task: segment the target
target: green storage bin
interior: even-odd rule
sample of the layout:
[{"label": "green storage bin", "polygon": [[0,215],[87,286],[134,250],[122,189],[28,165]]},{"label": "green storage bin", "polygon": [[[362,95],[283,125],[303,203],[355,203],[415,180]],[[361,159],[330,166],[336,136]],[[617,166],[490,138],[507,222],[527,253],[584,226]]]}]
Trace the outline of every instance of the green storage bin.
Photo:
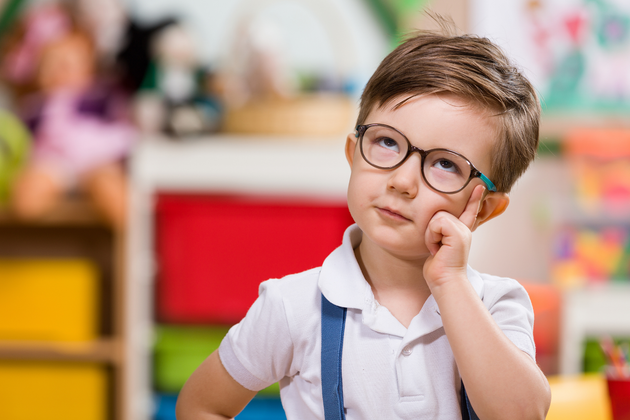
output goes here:
[{"label": "green storage bin", "polygon": [[[588,338],[584,344],[584,348],[583,371],[586,373],[600,373],[604,372],[607,362],[606,357],[601,347],[598,339],[592,338]],[[630,337],[614,337],[613,342],[617,345],[624,343],[630,343]]]},{"label": "green storage bin", "polygon": [[[159,325],[157,329],[157,338],[154,350],[154,385],[157,391],[168,393],[178,393],[188,378],[201,363],[214,351],[218,348],[222,340],[230,328],[223,326],[187,326]],[[279,395],[279,387],[277,383],[259,392],[259,394],[268,395]]]}]

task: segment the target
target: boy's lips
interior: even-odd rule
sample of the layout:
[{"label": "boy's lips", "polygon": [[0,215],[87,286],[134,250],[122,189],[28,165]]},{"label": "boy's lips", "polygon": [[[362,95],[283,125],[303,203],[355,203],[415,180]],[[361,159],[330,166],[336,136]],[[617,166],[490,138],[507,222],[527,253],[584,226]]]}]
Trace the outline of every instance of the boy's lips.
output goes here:
[{"label": "boy's lips", "polygon": [[408,221],[412,220],[402,215],[399,211],[386,207],[378,207],[379,212],[389,217],[396,219]]}]

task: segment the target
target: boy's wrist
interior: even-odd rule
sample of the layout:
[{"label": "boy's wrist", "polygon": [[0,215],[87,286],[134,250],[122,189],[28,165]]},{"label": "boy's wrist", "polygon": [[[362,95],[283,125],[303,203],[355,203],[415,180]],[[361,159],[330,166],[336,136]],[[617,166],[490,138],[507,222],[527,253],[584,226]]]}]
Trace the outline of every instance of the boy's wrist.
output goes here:
[{"label": "boy's wrist", "polygon": [[453,297],[466,291],[467,289],[472,287],[466,273],[458,273],[450,276],[433,285],[429,284],[430,290],[439,306],[440,303],[444,298]]}]

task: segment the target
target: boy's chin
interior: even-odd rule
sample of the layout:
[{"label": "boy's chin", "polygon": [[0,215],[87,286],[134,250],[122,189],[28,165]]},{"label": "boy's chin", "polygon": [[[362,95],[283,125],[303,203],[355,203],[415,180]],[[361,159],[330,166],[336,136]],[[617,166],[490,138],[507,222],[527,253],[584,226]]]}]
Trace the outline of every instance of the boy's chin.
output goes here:
[{"label": "boy's chin", "polygon": [[431,255],[427,247],[423,245],[411,249],[403,243],[404,244],[396,243],[383,243],[381,247],[383,249],[389,254],[394,256],[399,259],[405,261],[411,261],[419,263],[424,263]]}]

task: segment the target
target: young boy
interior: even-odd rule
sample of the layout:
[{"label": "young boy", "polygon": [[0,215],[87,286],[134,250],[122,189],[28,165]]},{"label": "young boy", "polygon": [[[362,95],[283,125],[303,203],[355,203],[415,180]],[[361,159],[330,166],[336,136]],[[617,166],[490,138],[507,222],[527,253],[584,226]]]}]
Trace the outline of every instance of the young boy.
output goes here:
[{"label": "young boy", "polygon": [[322,362],[322,305],[345,310],[341,355],[341,384],[337,396],[341,406],[338,419],[457,419],[461,418],[502,419],[544,419],[550,403],[549,385],[535,362],[532,306],[524,289],[514,280],[478,273],[467,265],[472,230],[503,213],[509,204],[508,192],[536,155],[540,110],[535,90],[490,41],[476,37],[421,33],[406,41],[385,58],[363,91],[356,131],[348,136],[345,151],[351,170],[347,202],[356,224],[347,229],[341,246],[324,261],[322,267],[260,284],[260,295],[244,319],[231,329],[219,348],[192,375],[180,393],[177,410],[179,420],[235,417],[258,391],[279,380],[283,405],[288,419],[329,419],[328,397],[322,397],[322,374],[336,363]]}]

